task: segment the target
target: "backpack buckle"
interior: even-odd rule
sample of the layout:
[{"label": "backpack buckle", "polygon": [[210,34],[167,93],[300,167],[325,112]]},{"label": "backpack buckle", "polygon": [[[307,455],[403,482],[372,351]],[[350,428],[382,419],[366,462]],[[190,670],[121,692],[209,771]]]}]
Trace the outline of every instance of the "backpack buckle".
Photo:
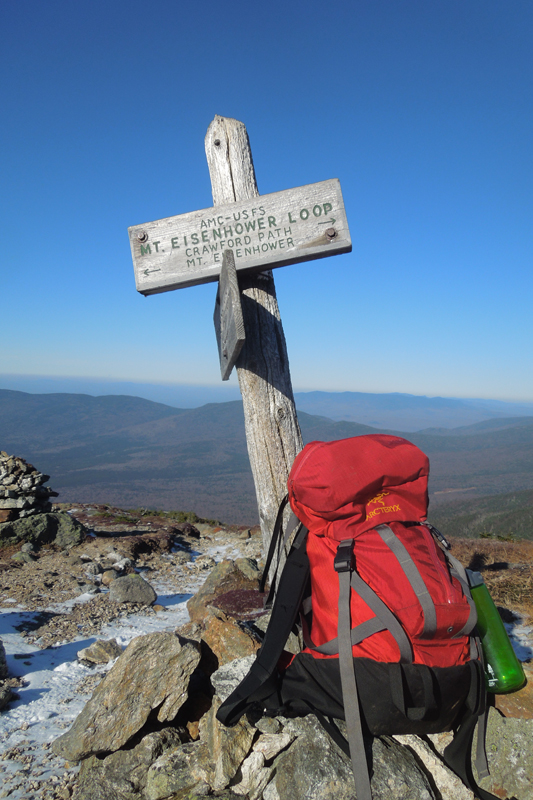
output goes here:
[{"label": "backpack buckle", "polygon": [[351,570],[353,555],[353,539],[340,541],[334,560],[334,568],[337,573],[346,572]]}]

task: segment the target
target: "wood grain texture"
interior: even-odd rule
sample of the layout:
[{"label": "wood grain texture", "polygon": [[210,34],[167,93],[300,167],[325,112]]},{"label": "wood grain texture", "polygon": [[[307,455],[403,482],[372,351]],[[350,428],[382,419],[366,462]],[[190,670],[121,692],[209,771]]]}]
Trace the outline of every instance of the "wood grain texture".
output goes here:
[{"label": "wood grain texture", "polygon": [[223,253],[222,265],[214,312],[214,322],[220,361],[222,381],[228,380],[245,341],[245,332],[239,286],[233,253],[230,249]]},{"label": "wood grain texture", "polygon": [[[286,345],[271,271],[239,277],[246,340],[236,365],[241,393],[243,398],[248,451],[256,490],[264,551],[268,547],[279,504],[287,491],[287,478],[294,459],[303,446],[302,438],[296,414]],[[214,205],[259,197],[249,140],[244,123],[217,115],[209,127],[205,141],[206,154],[211,177]]]},{"label": "wood grain texture", "polygon": [[259,271],[348,252],[352,247],[340,184],[336,178],[321,182],[166,218],[129,227],[129,236],[137,290],[144,295],[162,292],[218,280],[224,250],[233,249],[237,272]]}]

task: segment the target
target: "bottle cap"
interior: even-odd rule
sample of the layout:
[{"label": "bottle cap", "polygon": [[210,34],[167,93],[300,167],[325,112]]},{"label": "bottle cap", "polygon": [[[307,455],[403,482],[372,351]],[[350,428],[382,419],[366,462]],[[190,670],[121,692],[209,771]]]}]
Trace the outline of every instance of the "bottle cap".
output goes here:
[{"label": "bottle cap", "polygon": [[474,571],[469,569],[465,569],[467,575],[470,588],[473,588],[484,584],[483,578],[480,572]]}]

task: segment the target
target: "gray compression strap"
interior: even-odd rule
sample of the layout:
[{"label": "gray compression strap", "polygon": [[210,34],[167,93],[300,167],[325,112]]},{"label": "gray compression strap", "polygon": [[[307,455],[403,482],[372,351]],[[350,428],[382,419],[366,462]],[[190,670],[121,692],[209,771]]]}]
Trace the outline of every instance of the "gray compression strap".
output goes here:
[{"label": "gray compression strap", "polygon": [[304,615],[305,615],[309,614],[312,610],[312,598],[313,597],[309,596],[302,601],[301,610],[303,614]]},{"label": "gray compression strap", "polygon": [[[351,629],[351,633],[350,637],[352,646],[356,645],[373,634],[383,631],[387,628],[376,616]],[[308,631],[307,625],[303,626],[304,642],[306,647],[322,654],[329,655],[336,655],[339,651],[339,641],[337,637],[319,646],[314,645]]]},{"label": "gray compression strap", "polygon": [[387,606],[371,588],[360,576],[355,570],[351,577],[351,584],[353,589],[364,601],[393,636],[400,650],[400,663],[412,663],[412,651],[409,639],[402,626],[395,616]]},{"label": "gray compression strap", "polygon": [[471,596],[470,587],[467,574],[465,569],[461,563],[447,551],[443,552],[450,565],[450,571],[453,576],[457,578],[462,587],[463,593],[469,605],[470,610],[468,619],[462,629],[455,634],[453,638],[457,638],[463,635],[468,635],[473,631],[478,619],[476,606]]},{"label": "gray compression strap", "polygon": [[282,548],[285,549],[289,539],[292,534],[299,525],[302,525],[301,521],[298,518],[292,511],[287,524],[287,529],[282,542]]},{"label": "gray compression strap", "polygon": [[[350,601],[351,586],[350,582],[351,558],[353,547],[353,540],[343,540],[339,545],[335,562],[335,566],[339,579],[338,623],[339,657],[339,665],[344,708],[357,800],[372,800],[372,796],[362,730],[350,635],[351,630]],[[341,561],[345,558],[344,563],[339,564],[339,556]]]},{"label": "gray compression strap", "polygon": [[487,711],[486,709],[478,718],[477,729],[477,739],[475,764],[478,775],[478,780],[490,776],[486,752]]},{"label": "gray compression strap", "polygon": [[307,528],[302,524],[295,537],[292,543],[292,548],[298,550],[306,540],[308,532],[309,532]]},{"label": "gray compression strap", "polygon": [[458,574],[460,582],[464,585],[469,586],[468,576],[465,569],[461,563],[448,551],[444,551],[445,556],[450,563]]},{"label": "gray compression strap", "polygon": [[424,627],[420,638],[432,638],[435,634],[437,627],[436,610],[431,596],[415,563],[404,545],[388,525],[378,525],[376,529],[383,541],[391,550],[398,560],[418,599],[422,608],[424,619]]}]

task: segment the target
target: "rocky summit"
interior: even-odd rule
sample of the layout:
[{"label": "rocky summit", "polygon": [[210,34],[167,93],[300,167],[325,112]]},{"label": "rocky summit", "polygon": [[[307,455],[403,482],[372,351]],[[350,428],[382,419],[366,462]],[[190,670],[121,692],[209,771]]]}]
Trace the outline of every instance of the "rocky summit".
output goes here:
[{"label": "rocky summit", "polygon": [[[220,667],[208,678],[203,669],[202,638],[189,640],[179,633],[147,635],[133,641],[116,662],[70,730],[54,743],[53,750],[70,760],[82,760],[74,800],[95,800],[115,797],[127,800],[187,800],[207,796],[253,800],[354,800],[354,790],[350,760],[336,746],[313,715],[300,719],[243,717],[233,728],[225,728],[215,717],[221,703],[246,674],[255,656],[244,656]],[[372,787],[374,800],[411,799],[436,800],[474,800],[473,795],[444,764],[439,756],[448,741],[448,734],[420,738],[415,736],[381,737],[368,742],[373,766]],[[533,720],[507,719],[491,708],[489,717],[488,748],[493,775],[480,783],[503,798],[505,790],[518,800],[533,799],[533,757],[530,744],[533,733]],[[191,725],[191,717],[197,717],[200,696],[204,701],[198,725]]]},{"label": "rocky summit", "polygon": [[[198,521],[193,524],[144,511],[128,512],[106,506],[54,506],[48,514],[63,514],[83,528],[82,541],[67,545],[56,536],[46,543],[28,534],[0,550],[1,597],[13,599],[35,610],[86,592],[92,599],[43,618],[39,627],[27,631],[26,638],[42,647],[99,633],[103,625],[118,616],[134,613],[155,616],[162,609],[152,584],[164,582],[168,592],[183,592],[194,575],[196,590],[187,603],[190,620],[178,628],[135,636],[124,650],[112,639],[100,638],[78,652],[79,662],[95,666],[89,699],[69,729],[53,741],[51,754],[68,765],[79,764],[79,773],[51,791],[37,782],[35,792],[29,787],[24,797],[83,800],[190,800],[202,797],[256,800],[355,800],[351,763],[312,715],[297,719],[248,715],[231,729],[220,724],[215,716],[219,706],[247,673],[261,644],[268,619],[259,590],[261,574],[261,536],[259,530],[223,526]],[[366,742],[373,766],[372,787],[374,800],[474,800],[473,795],[444,764],[440,755],[447,743],[448,733],[427,737],[405,736],[375,738]],[[515,695],[516,702],[489,709],[488,748],[491,776],[480,781],[481,786],[501,797],[533,800],[533,709],[528,687]],[[11,558],[30,543],[30,561]],[[9,680],[0,645],[0,682]],[[95,669],[105,663],[107,672]]]},{"label": "rocky summit", "polygon": [[[191,621],[173,633],[152,634],[135,639],[113,665],[70,730],[53,743],[54,751],[70,761],[82,761],[74,800],[117,797],[127,800],[187,800],[209,796],[255,800],[354,800],[352,768],[348,758],[327,735],[313,714],[301,719],[243,717],[233,728],[225,728],[215,716],[222,702],[247,673],[259,647],[267,621],[258,589],[261,572],[253,558],[220,561],[210,572],[201,589],[188,602]],[[429,737],[404,736],[375,738],[367,742],[373,767],[372,788],[374,800],[415,797],[430,800],[473,800],[473,795],[443,763],[440,754],[449,740],[447,733]],[[494,709],[489,710],[488,749],[493,773],[480,784],[503,798],[505,790],[519,800],[533,800],[533,757],[530,746],[533,719],[506,718]]]}]

